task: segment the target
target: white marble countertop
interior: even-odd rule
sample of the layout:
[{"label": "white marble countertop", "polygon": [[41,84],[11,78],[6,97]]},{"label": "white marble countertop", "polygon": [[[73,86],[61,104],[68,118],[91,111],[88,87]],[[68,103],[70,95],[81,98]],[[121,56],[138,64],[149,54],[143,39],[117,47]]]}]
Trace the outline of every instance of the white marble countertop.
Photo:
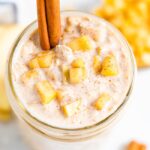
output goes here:
[{"label": "white marble countertop", "polygon": [[25,142],[23,141],[19,131],[17,125],[15,121],[12,121],[8,123],[0,123],[0,150],[29,150],[29,148]]}]

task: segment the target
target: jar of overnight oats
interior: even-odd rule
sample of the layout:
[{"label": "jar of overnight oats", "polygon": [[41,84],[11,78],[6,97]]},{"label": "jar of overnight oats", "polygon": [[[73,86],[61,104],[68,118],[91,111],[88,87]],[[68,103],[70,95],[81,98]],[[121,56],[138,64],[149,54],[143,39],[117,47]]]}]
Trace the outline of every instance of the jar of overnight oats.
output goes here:
[{"label": "jar of overnight oats", "polygon": [[45,150],[80,150],[84,148],[87,150],[93,150],[95,145],[99,148],[106,135],[104,131],[108,131],[119,118],[126,107],[130,99],[135,77],[136,68],[133,54],[127,42],[118,31],[110,24],[104,20],[90,14],[74,11],[61,12],[61,22],[62,34],[59,44],[53,49],[48,51],[44,51],[40,48],[37,22],[31,23],[22,33],[15,42],[10,54],[7,67],[6,82],[7,94],[12,108],[18,118],[18,123],[25,138],[30,144],[33,149],[38,150],[44,149]]}]

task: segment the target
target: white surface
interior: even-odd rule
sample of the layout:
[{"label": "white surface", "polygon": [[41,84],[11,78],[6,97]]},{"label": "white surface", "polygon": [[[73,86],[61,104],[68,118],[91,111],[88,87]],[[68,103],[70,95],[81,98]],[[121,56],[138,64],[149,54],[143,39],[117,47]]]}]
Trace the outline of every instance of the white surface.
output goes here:
[{"label": "white surface", "polygon": [[21,137],[20,133],[18,132],[18,128],[15,122],[10,122],[12,123],[7,124],[9,123],[0,123],[0,150],[29,150],[29,149],[24,142]]},{"label": "white surface", "polygon": [[[4,0],[4,2],[13,2],[17,5],[18,11],[18,19],[19,23],[24,24],[28,24],[37,18],[36,11],[36,0]],[[72,9],[83,11],[89,11],[98,4],[100,4],[100,0],[60,0],[61,6],[61,10]]]}]

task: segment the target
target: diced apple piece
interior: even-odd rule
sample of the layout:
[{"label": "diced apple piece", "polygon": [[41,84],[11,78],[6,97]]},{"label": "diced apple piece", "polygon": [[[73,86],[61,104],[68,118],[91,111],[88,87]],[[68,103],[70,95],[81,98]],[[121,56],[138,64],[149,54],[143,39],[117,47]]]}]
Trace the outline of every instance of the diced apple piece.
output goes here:
[{"label": "diced apple piece", "polygon": [[25,83],[29,81],[29,80],[38,76],[38,72],[35,70],[30,70],[26,72],[21,76],[21,79],[24,84]]},{"label": "diced apple piece", "polygon": [[107,102],[110,100],[110,96],[108,94],[104,93],[98,98],[98,99],[95,103],[94,105],[97,110],[102,110]]},{"label": "diced apple piece", "polygon": [[79,108],[81,103],[81,100],[76,100],[76,101],[66,105],[62,106],[62,110],[65,116],[69,117],[75,114]]},{"label": "diced apple piece", "polygon": [[93,66],[95,73],[99,73],[101,68],[101,64],[98,56],[94,56],[93,62]]},{"label": "diced apple piece", "polygon": [[92,46],[88,37],[86,36],[82,36],[73,40],[69,43],[68,42],[68,46],[73,50],[76,51],[77,50],[84,51],[88,51],[92,49]]},{"label": "diced apple piece", "polygon": [[38,59],[36,58],[34,58],[30,60],[28,64],[29,68],[32,69],[39,68],[40,67],[38,61]]},{"label": "diced apple piece", "polygon": [[105,57],[102,63],[102,67],[101,74],[104,76],[116,76],[118,73],[118,68],[116,58],[112,55]]},{"label": "diced apple piece", "polygon": [[38,56],[38,61],[40,68],[46,68],[50,67],[50,66],[52,63],[52,54],[50,53],[45,52],[44,54],[44,52],[39,55]]},{"label": "diced apple piece", "polygon": [[84,71],[85,68],[71,68],[69,71],[70,83],[74,84],[79,83],[85,78],[85,71],[84,73],[85,69]]},{"label": "diced apple piece", "polygon": [[73,66],[71,67],[80,68],[86,67],[85,66],[83,59],[79,58],[78,58],[74,60],[71,65]]},{"label": "diced apple piece", "polygon": [[68,81],[69,79],[69,70],[68,66],[62,66],[61,70],[62,69],[63,83],[64,81],[64,83]]},{"label": "diced apple piece", "polygon": [[102,48],[98,47],[96,49],[98,55],[102,54],[101,53],[101,49]]},{"label": "diced apple piece", "polygon": [[133,141],[130,142],[127,147],[127,150],[147,150],[147,146],[145,144],[141,143],[138,142],[133,140]]},{"label": "diced apple piece", "polygon": [[64,98],[64,92],[63,91],[59,89],[58,91],[57,89],[56,96],[57,100],[60,101]]},{"label": "diced apple piece", "polygon": [[39,95],[41,99],[41,103],[44,104],[48,104],[49,103],[56,98],[56,92],[49,82],[47,81],[42,81],[38,83],[35,85],[35,86]]},{"label": "diced apple piece", "polygon": [[50,67],[50,66],[52,63],[52,59],[54,55],[54,53],[52,52],[47,51],[49,52],[42,52],[40,53],[34,58],[29,61],[28,65],[30,69],[39,68],[46,68]]}]

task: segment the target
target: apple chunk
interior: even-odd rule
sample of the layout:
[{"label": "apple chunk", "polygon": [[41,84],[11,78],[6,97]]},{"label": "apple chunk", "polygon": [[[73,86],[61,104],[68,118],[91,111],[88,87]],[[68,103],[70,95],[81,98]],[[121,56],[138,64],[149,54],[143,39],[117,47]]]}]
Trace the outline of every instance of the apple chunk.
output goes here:
[{"label": "apple chunk", "polygon": [[99,56],[95,55],[97,56],[94,56],[93,62],[93,66],[95,73],[100,73],[101,65],[99,58]]},{"label": "apple chunk", "polygon": [[73,59],[72,65],[71,63],[72,67],[77,68],[81,68],[85,67],[85,64],[82,58],[78,58],[74,60]]},{"label": "apple chunk", "polygon": [[34,78],[38,77],[38,72],[35,70],[30,70],[26,72],[21,76],[21,79],[24,84],[25,83],[29,81],[30,79],[34,79]]},{"label": "apple chunk", "polygon": [[69,117],[75,114],[80,106],[81,102],[81,100],[77,100],[69,104],[62,106],[62,110],[65,116]]},{"label": "apple chunk", "polygon": [[47,68],[51,66],[52,62],[52,61],[54,54],[55,53],[51,52],[47,51],[49,52],[41,52],[38,54],[37,55],[37,56],[29,61],[28,65],[30,69],[39,68]]},{"label": "apple chunk", "polygon": [[76,38],[71,41],[71,42],[67,44],[73,51],[77,51],[77,50],[81,51],[85,52],[83,51],[88,51],[92,49],[92,46],[88,37],[86,36],[83,36]]},{"label": "apple chunk", "polygon": [[48,81],[41,81],[35,85],[36,88],[39,95],[41,99],[41,103],[44,104],[48,104],[49,103],[56,98],[56,92],[52,86]]},{"label": "apple chunk", "polygon": [[86,72],[85,68],[71,68],[69,71],[69,75],[70,83],[75,84],[82,82],[85,78],[86,76]]},{"label": "apple chunk", "polygon": [[110,99],[110,96],[108,94],[104,93],[97,99],[97,100],[94,105],[97,110],[102,110],[106,104]]},{"label": "apple chunk", "polygon": [[116,76],[118,73],[118,67],[116,59],[113,55],[111,55],[106,57],[105,57],[102,63],[101,75],[102,74],[104,76]]}]

